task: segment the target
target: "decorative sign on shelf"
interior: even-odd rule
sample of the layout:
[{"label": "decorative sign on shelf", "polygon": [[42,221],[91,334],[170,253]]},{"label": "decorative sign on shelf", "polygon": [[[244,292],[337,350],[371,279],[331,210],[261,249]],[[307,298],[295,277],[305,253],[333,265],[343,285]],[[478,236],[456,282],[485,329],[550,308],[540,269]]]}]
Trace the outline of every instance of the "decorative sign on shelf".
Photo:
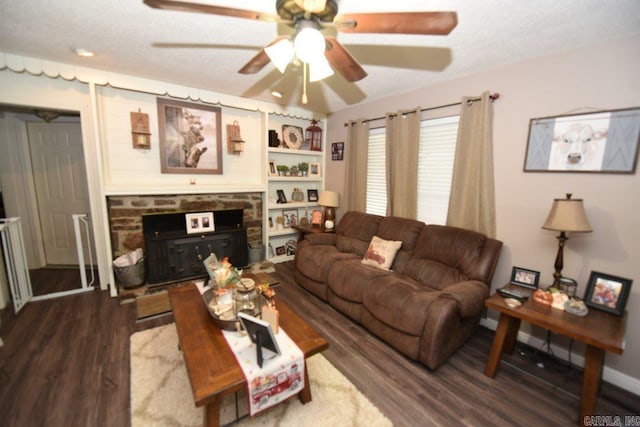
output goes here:
[{"label": "decorative sign on shelf", "polygon": [[130,115],[133,148],[140,149],[150,149],[150,137],[151,135],[149,123],[149,117],[147,113],[142,113],[139,108],[137,112],[131,112]]}]

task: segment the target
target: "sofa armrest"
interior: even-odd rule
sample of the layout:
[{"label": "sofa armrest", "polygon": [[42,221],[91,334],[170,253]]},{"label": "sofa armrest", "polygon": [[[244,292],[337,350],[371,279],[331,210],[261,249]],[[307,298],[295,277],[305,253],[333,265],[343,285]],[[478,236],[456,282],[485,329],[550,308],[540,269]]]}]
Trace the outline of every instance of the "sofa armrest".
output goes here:
[{"label": "sofa armrest", "polygon": [[303,242],[309,245],[336,245],[336,233],[320,233],[314,234],[310,233],[305,235]]},{"label": "sofa armrest", "polygon": [[451,285],[442,290],[438,298],[443,298],[452,300],[456,302],[460,316],[464,318],[477,315],[484,309],[484,301],[489,297],[489,288],[485,283],[478,281],[472,280],[456,283]]}]

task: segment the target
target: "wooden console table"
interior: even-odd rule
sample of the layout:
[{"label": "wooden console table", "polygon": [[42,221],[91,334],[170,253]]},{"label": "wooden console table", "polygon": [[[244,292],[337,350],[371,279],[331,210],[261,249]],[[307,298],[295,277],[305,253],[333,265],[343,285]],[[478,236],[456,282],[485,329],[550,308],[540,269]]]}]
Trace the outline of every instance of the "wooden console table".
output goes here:
[{"label": "wooden console table", "polygon": [[627,313],[620,317],[595,309],[590,308],[588,314],[583,317],[578,316],[534,302],[531,297],[521,307],[513,309],[506,305],[503,298],[499,294],[495,294],[485,301],[485,306],[500,312],[500,317],[493,342],[485,368],[484,375],[494,378],[502,353],[512,353],[515,345],[517,333],[522,320],[557,333],[585,343],[586,349],[581,398],[579,424],[584,425],[586,416],[596,415],[596,403],[599,390],[606,351],[618,354],[623,354]]}]

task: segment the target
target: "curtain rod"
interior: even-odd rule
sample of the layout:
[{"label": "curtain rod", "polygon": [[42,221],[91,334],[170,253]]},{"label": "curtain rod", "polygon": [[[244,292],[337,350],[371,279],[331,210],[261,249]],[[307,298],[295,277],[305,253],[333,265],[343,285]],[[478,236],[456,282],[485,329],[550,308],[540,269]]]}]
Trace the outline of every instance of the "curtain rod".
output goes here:
[{"label": "curtain rod", "polygon": [[[419,110],[422,112],[439,109],[460,105],[463,103],[461,102],[454,103],[438,106],[426,108]],[[385,116],[379,117],[363,120],[362,123],[367,122],[385,119],[387,117]],[[489,96],[492,102],[496,100],[500,97],[500,93],[494,93]],[[481,98],[476,98],[467,100],[467,105],[471,105],[473,102],[481,100]],[[356,121],[350,121],[344,123],[345,128],[350,125],[356,124]],[[390,114],[391,117],[397,116],[397,114]],[[414,112],[412,110],[406,113],[409,114]]]}]

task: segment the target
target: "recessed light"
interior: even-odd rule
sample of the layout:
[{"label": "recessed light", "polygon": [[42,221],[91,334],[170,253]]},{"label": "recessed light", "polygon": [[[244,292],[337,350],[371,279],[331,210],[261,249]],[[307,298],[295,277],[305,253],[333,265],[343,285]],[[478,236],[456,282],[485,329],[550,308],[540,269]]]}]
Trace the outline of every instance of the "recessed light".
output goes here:
[{"label": "recessed light", "polygon": [[281,98],[284,96],[281,93],[275,90],[271,92],[271,95],[277,98]]},{"label": "recessed light", "polygon": [[91,57],[95,56],[95,52],[85,49],[81,48],[78,48],[74,49],[74,51],[77,56],[84,57]]}]

